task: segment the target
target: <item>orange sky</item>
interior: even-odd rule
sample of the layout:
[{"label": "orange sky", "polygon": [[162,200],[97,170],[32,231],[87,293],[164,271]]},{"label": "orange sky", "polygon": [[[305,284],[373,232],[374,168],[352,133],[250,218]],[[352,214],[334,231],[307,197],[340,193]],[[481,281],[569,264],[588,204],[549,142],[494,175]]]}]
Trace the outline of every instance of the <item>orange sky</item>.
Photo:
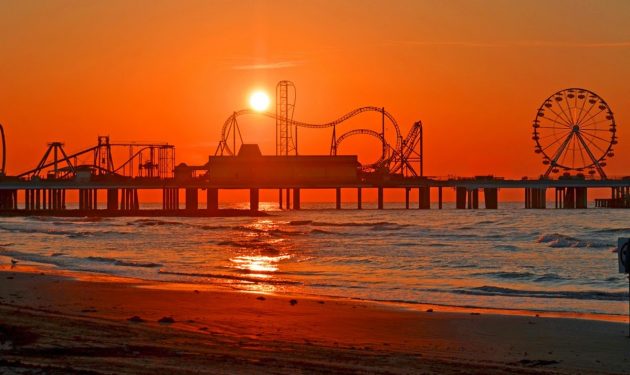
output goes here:
[{"label": "orange sky", "polygon": [[[618,124],[619,145],[607,168],[608,175],[630,175],[629,121],[630,75],[630,1],[312,1],[306,2],[284,1],[3,1],[0,5],[0,120],[5,126],[8,138],[8,173],[15,173],[35,166],[49,141],[62,140],[71,152],[94,144],[98,134],[109,134],[113,140],[164,141],[177,145],[177,161],[201,165],[216,148],[221,125],[232,111],[247,107],[247,95],[258,87],[273,93],[276,81],[287,79],[297,84],[296,120],[318,122],[328,121],[356,107],[367,105],[383,106],[397,118],[405,134],[413,121],[421,119],[425,125],[426,175],[468,175],[491,174],[508,177],[534,176],[544,172],[541,158],[532,151],[531,123],[541,102],[554,92],[567,87],[584,87],[599,93],[612,107]],[[260,142],[264,153],[274,153],[274,125],[272,121],[253,118],[242,122],[247,142]],[[301,137],[300,153],[328,153],[329,130]],[[379,129],[379,116],[367,116],[353,124]],[[359,149],[361,140],[356,139],[347,150]],[[375,146],[368,138],[363,149]]]}]

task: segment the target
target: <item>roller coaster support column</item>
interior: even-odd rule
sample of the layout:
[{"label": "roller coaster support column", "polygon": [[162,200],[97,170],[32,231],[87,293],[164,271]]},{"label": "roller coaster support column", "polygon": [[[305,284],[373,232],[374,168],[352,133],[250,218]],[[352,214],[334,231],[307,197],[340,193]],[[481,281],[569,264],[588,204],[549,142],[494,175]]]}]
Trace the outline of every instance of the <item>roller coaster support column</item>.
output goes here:
[{"label": "roller coaster support column", "polygon": [[336,209],[339,210],[341,209],[341,188],[337,188],[335,189],[336,195]]},{"label": "roller coaster support column", "polygon": [[485,208],[488,209],[497,209],[498,207],[498,189],[496,188],[484,188],[484,194]]},{"label": "roller coaster support column", "polygon": [[362,209],[362,188],[360,187],[358,188],[357,189],[357,209]]},{"label": "roller coaster support column", "polygon": [[216,188],[208,188],[207,191],[207,209],[211,211],[217,211],[219,208],[219,190]]},{"label": "roller coaster support column", "polygon": [[259,210],[259,189],[257,188],[251,188],[250,191],[250,211],[254,212],[258,212]]},{"label": "roller coaster support column", "polygon": [[378,209],[382,210],[384,207],[384,188],[382,187],[378,187],[377,195],[378,200],[377,205]]},{"label": "roller coaster support column", "polygon": [[300,189],[298,188],[294,188],[293,191],[293,209],[296,210],[300,210],[301,208]]},{"label": "roller coaster support column", "polygon": [[[430,209],[430,188],[431,187],[428,186],[424,187],[419,187],[419,209]],[[440,200],[441,198],[441,187],[440,189]]]},{"label": "roller coaster support column", "polygon": [[186,194],[186,210],[197,210],[198,208],[198,189],[196,188],[186,188],[185,192]]}]

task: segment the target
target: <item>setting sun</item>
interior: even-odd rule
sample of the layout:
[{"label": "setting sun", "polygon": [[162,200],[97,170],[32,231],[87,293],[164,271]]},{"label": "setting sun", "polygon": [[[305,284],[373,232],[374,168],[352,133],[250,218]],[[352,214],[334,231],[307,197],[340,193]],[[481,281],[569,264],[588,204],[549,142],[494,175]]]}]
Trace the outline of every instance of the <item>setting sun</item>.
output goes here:
[{"label": "setting sun", "polygon": [[262,91],[256,91],[251,94],[249,99],[249,103],[251,108],[258,112],[264,111],[268,109],[270,103],[270,99],[266,92]]}]

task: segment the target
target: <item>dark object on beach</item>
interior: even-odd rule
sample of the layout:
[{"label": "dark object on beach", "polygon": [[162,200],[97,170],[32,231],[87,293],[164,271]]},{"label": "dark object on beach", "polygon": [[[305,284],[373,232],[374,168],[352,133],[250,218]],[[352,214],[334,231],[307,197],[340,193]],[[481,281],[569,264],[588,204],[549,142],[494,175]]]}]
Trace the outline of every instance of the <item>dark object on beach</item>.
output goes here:
[{"label": "dark object on beach", "polygon": [[202,331],[208,331],[208,327],[200,327],[199,330]]},{"label": "dark object on beach", "polygon": [[425,311],[431,313],[434,311],[432,310],[434,309],[430,308]]},{"label": "dark object on beach", "polygon": [[163,317],[157,321],[160,323],[167,324],[169,324],[175,323],[175,320],[171,317],[166,316],[168,317]]},{"label": "dark object on beach", "polygon": [[471,312],[470,315],[480,315],[480,313],[478,312]]},{"label": "dark object on beach", "polygon": [[260,296],[256,298],[257,300],[264,301],[266,300],[266,298],[262,296]]},{"label": "dark object on beach", "polygon": [[91,313],[96,312],[98,311],[94,308],[87,308],[80,311],[83,313]]},{"label": "dark object on beach", "polygon": [[296,305],[298,302],[297,300],[293,299],[292,299],[289,301],[292,306]]},{"label": "dark object on beach", "polygon": [[6,279],[10,279],[10,280],[15,278],[12,276],[7,276]]},{"label": "dark object on beach", "polygon": [[8,342],[11,343],[12,348],[15,349],[18,347],[28,345],[33,343],[37,341],[39,337],[38,334],[31,331],[25,327],[15,326],[0,324],[0,345],[3,345]]},{"label": "dark object on beach", "polygon": [[198,294],[201,292],[198,290],[194,290],[194,293]]},{"label": "dark object on beach", "polygon": [[325,304],[325,302],[323,301],[318,301],[319,304]]},{"label": "dark object on beach", "polygon": [[138,316],[134,316],[128,319],[126,319],[130,322],[137,323],[141,323],[145,322],[145,320]]}]

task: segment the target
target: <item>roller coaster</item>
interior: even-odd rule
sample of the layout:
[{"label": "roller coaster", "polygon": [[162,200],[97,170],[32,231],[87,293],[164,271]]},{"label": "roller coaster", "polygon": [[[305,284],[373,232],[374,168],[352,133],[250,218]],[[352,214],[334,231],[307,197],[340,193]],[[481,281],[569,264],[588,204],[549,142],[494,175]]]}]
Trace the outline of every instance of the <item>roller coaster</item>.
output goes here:
[{"label": "roller coaster", "polygon": [[[406,177],[414,177],[423,176],[423,143],[422,124],[419,120],[413,124],[406,138],[402,137],[399,125],[395,118],[383,108],[371,106],[366,106],[355,109],[332,121],[325,123],[311,123],[294,120],[292,114],[288,117],[282,113],[264,112],[259,112],[249,109],[245,109],[235,112],[227,118],[222,127],[220,140],[214,155],[230,156],[235,155],[239,146],[243,144],[243,138],[238,121],[240,117],[249,116],[262,116],[273,119],[290,130],[280,129],[286,139],[277,143],[284,142],[287,156],[289,144],[291,148],[297,155],[297,128],[323,129],[332,128],[330,155],[337,155],[340,145],[348,138],[358,135],[366,135],[377,139],[382,145],[382,153],[376,161],[362,165],[361,170],[365,173],[374,173],[378,172],[402,175]],[[382,117],[381,126],[381,133],[371,129],[352,129],[337,136],[337,127],[353,117],[369,112],[380,113]],[[394,130],[394,138],[393,142],[388,141],[385,131],[386,120]],[[277,97],[277,102],[286,102],[286,98]],[[285,152],[277,151],[279,155]],[[278,144],[276,150],[280,150]]]},{"label": "roller coaster", "polygon": [[[167,144],[121,143],[110,143],[109,136],[99,136],[96,145],[71,154],[66,153],[63,142],[50,142],[45,153],[36,167],[16,175],[15,177],[30,180],[45,178],[53,180],[64,180],[76,178],[83,172],[87,172],[91,176],[109,176],[126,178],[167,178],[172,177],[175,164],[174,146]],[[121,164],[115,165],[113,154],[124,155]]]}]

